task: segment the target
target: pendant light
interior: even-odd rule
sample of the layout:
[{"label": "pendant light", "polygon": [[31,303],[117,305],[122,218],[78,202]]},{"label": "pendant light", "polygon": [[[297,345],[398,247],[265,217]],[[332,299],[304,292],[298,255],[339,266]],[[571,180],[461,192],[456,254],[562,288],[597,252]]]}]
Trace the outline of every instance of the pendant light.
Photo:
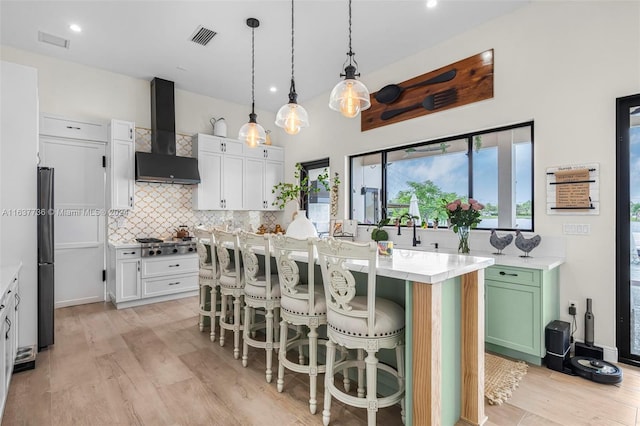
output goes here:
[{"label": "pendant light", "polygon": [[275,124],[284,129],[286,133],[293,135],[297,134],[301,128],[308,127],[309,125],[308,115],[306,111],[302,106],[297,104],[297,94],[295,90],[294,71],[294,0],[291,0],[291,80],[289,96],[289,103],[281,107],[278,112],[276,117]]},{"label": "pendant light", "polygon": [[369,92],[365,85],[355,78],[361,76],[357,71],[357,63],[354,58],[355,53],[352,50],[352,15],[351,0],[349,0],[349,53],[347,51],[348,61],[345,61],[346,66],[344,70],[344,74],[340,74],[341,77],[345,77],[345,79],[337,84],[333,89],[330,96],[329,107],[334,110],[341,112],[343,116],[350,118],[354,118],[362,111],[368,109],[371,105]]},{"label": "pendant light", "polygon": [[246,142],[248,146],[255,148],[260,144],[264,144],[266,140],[266,133],[263,127],[256,122],[257,116],[255,113],[255,59],[254,36],[254,31],[260,24],[259,20],[255,18],[248,18],[246,22],[251,29],[252,35],[252,49],[251,53],[252,57],[251,80],[252,102],[252,110],[249,116],[249,122],[240,127],[238,139]]}]

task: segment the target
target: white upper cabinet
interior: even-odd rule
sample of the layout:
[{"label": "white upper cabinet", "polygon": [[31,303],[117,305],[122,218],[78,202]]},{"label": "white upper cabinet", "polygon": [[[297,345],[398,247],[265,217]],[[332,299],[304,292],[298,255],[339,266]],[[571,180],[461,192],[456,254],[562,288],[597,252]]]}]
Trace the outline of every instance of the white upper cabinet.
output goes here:
[{"label": "white upper cabinet", "polygon": [[125,210],[132,210],[134,206],[135,178],[135,123],[119,120],[112,120],[109,127],[109,139],[110,143],[108,167],[109,172],[110,206],[111,209]]},{"label": "white upper cabinet", "polygon": [[193,153],[198,159],[198,167],[201,180],[193,194],[193,207],[197,210],[243,210],[243,179],[244,169],[243,144],[239,141],[203,134],[196,134],[193,139]]},{"label": "white upper cabinet", "polygon": [[275,194],[272,194],[272,187],[283,180],[284,172],[284,152],[282,148],[278,147],[268,146],[253,148],[245,146],[244,151],[246,164],[244,178],[244,208],[247,210],[275,210],[279,209],[271,204],[275,199]]}]

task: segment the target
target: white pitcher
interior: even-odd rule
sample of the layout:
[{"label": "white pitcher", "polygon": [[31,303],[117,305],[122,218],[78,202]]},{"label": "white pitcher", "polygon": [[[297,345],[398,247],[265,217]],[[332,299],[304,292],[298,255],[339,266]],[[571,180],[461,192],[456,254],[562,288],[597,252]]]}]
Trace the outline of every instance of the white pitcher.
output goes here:
[{"label": "white pitcher", "polygon": [[210,122],[213,127],[213,136],[227,137],[227,126],[224,118],[222,117],[217,119],[216,118],[212,118],[211,117]]}]

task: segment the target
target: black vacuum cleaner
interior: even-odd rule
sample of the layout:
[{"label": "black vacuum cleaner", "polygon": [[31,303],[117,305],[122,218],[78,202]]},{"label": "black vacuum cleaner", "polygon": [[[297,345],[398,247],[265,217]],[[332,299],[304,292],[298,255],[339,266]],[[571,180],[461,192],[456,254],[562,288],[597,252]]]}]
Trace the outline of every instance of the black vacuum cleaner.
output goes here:
[{"label": "black vacuum cleaner", "polygon": [[568,374],[579,376],[598,383],[609,384],[616,384],[621,382],[623,377],[622,370],[616,366],[603,360],[603,349],[594,345],[594,316],[592,310],[592,299],[588,298],[585,316],[585,343],[575,343],[575,357],[569,358],[570,338],[570,324],[562,321],[553,321],[547,325],[545,332],[545,340],[547,351],[546,362],[548,368]]}]

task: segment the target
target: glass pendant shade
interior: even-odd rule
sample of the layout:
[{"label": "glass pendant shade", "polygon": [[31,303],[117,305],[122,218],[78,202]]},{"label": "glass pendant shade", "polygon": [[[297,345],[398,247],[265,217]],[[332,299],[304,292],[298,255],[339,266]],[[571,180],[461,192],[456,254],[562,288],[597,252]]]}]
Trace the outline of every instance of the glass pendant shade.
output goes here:
[{"label": "glass pendant shade", "polygon": [[250,148],[256,148],[257,146],[266,142],[266,132],[264,128],[257,123],[257,114],[255,114],[255,54],[254,31],[260,24],[259,20],[252,18],[248,18],[246,22],[252,31],[252,35],[251,44],[252,48],[251,55],[251,80],[252,110],[249,116],[249,122],[242,126],[239,131],[238,139],[245,142]]},{"label": "glass pendant shade", "polygon": [[283,128],[287,134],[294,135],[298,134],[301,129],[309,126],[308,112],[303,107],[297,104],[297,94],[295,89],[294,70],[294,46],[295,34],[294,11],[294,0],[291,0],[291,80],[289,96],[289,102],[280,108],[276,116],[275,124],[279,127]]},{"label": "glass pendant shade", "polygon": [[368,109],[371,105],[369,91],[363,83],[353,78],[346,78],[335,86],[331,93],[329,103],[329,107],[334,110],[338,111],[344,116],[348,118],[354,118],[362,111]]},{"label": "glass pendant shade", "polygon": [[280,108],[277,114],[275,122],[276,125],[284,129],[287,134],[294,135],[299,133],[300,129],[309,126],[308,112],[302,106],[291,102]]},{"label": "glass pendant shade", "polygon": [[357,63],[354,58],[355,54],[352,49],[352,31],[351,27],[352,21],[352,1],[349,0],[349,49],[347,53],[348,60],[345,63],[344,74],[339,75],[345,79],[335,86],[330,94],[329,107],[333,110],[338,111],[344,116],[348,118],[353,118],[359,115],[361,111],[368,109],[371,105],[369,92],[366,86],[355,78],[361,76],[357,71]]},{"label": "glass pendant shade", "polygon": [[239,131],[239,140],[244,141],[249,147],[254,148],[261,144],[264,144],[266,141],[266,132],[264,128],[255,121],[255,119],[250,119],[250,121],[242,126]]}]

